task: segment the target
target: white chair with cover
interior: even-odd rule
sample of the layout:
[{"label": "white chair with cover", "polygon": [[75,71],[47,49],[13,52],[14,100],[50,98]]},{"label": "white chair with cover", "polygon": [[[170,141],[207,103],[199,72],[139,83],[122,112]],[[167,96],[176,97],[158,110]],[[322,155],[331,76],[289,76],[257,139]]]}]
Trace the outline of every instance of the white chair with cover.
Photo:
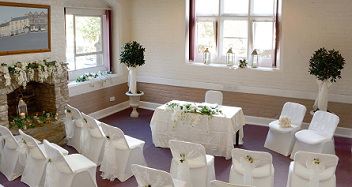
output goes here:
[{"label": "white chair with cover", "polygon": [[0,132],[2,139],[6,141],[5,142],[3,149],[1,151],[0,171],[4,174],[9,181],[12,181],[22,175],[24,168],[25,167],[21,165],[19,161],[19,155],[20,153],[16,150],[20,147],[18,142],[8,128],[4,126],[0,125]]},{"label": "white chair with cover", "polygon": [[210,187],[253,187],[255,186],[244,185],[240,185],[228,183],[216,180],[214,180],[210,182]]},{"label": "white chair with cover", "polygon": [[125,135],[122,130],[116,127],[111,126],[101,122],[101,126],[105,135],[107,139],[105,144],[103,157],[100,168],[102,179],[109,179],[111,182],[117,178],[122,182],[126,181],[129,178],[133,175],[131,168],[131,164],[137,164],[147,166],[143,153],[143,147],[145,143],[144,141]]},{"label": "white chair with cover", "polygon": [[88,133],[87,130],[88,129],[83,127],[85,127],[83,123],[83,118],[80,111],[77,109],[69,105],[67,105],[66,108],[66,113],[68,109],[72,114],[73,122],[73,133],[72,138],[69,138],[67,144],[67,145],[71,146],[76,149],[77,152],[81,153],[82,151],[81,139],[85,139]]},{"label": "white chair with cover", "polygon": [[92,161],[98,165],[100,165],[102,157],[104,142],[105,144],[106,139],[105,135],[95,119],[83,113],[82,114],[83,119],[83,123],[87,123],[85,124],[88,125],[88,130],[89,132],[87,138],[84,142],[86,147],[83,147],[82,152],[82,154]]},{"label": "white chair with cover", "polygon": [[136,164],[132,164],[131,168],[134,175],[138,184],[138,187],[144,187],[148,186],[157,187],[187,187],[188,183],[184,181],[173,179],[171,175],[168,173],[164,171],[142,166]]},{"label": "white chair with cover", "polygon": [[79,186],[90,187],[97,187],[96,178],[96,171],[97,165],[82,155],[78,154],[73,154],[65,156],[49,142],[47,140],[43,140],[46,153],[48,158],[48,162],[46,166],[46,174],[44,186],[47,187],[63,187],[61,186],[69,187],[74,186],[81,187]]},{"label": "white chair with cover", "polygon": [[205,101],[206,103],[210,103],[215,104],[215,103],[219,105],[222,105],[223,101],[223,94],[221,93],[223,92],[210,90],[206,92],[205,97]]},{"label": "white chair with cover", "polygon": [[252,185],[258,187],[272,187],[274,182],[274,168],[272,162],[272,157],[270,153],[258,151],[252,151],[236,148],[232,149],[232,165],[229,178],[229,183],[235,184],[248,185]]},{"label": "white chair with cover", "polygon": [[297,151],[306,151],[318,153],[331,154],[335,154],[335,147],[333,137],[335,131],[339,122],[339,117],[336,115],[328,112],[322,111],[316,111],[314,114],[310,124],[308,130],[301,130],[295,134],[296,140],[291,156],[291,159],[293,159],[294,155]]},{"label": "white chair with cover", "polygon": [[289,167],[289,172],[288,176],[287,187],[301,187],[305,186],[314,187],[336,187],[336,178],[335,173],[339,158],[335,155],[298,151],[294,156],[294,161],[292,161]]},{"label": "white chair with cover", "polygon": [[[21,136],[25,143],[25,149],[29,149],[29,151],[26,162],[25,166],[21,179],[21,181],[25,183],[30,186],[42,186],[44,185],[45,177],[45,169],[47,162],[47,158],[44,146],[43,144],[38,145],[38,141],[32,137],[26,134],[21,130],[19,130]],[[51,143],[53,146],[60,150],[60,151],[63,155],[67,155],[68,151],[55,144]]]},{"label": "white chair with cover", "polygon": [[169,144],[173,157],[171,162],[170,173],[174,178],[188,182],[190,187],[210,187],[210,180],[215,180],[214,156],[210,155],[206,155],[205,148],[200,144],[175,140],[170,140]]},{"label": "white chair with cover", "polygon": [[295,137],[295,133],[300,130],[301,125],[306,112],[306,106],[296,103],[286,102],[283,107],[281,114],[281,116],[288,116],[291,120],[291,127],[281,127],[279,124],[279,120],[276,120],[270,123],[269,124],[269,129],[266,140],[264,146],[265,147],[271,150],[286,156],[290,155],[296,140]]}]

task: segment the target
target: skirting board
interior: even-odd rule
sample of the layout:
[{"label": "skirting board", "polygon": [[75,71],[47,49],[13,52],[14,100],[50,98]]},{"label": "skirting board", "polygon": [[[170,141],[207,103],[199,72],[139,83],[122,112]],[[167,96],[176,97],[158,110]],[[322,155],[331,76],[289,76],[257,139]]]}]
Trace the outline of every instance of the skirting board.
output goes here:
[{"label": "skirting board", "polygon": [[[99,111],[89,114],[92,117],[96,119],[100,119],[107,116],[117,112],[121,111],[130,107],[129,105],[129,101],[125,101],[125,102],[115,105]],[[247,124],[262,126],[268,126],[268,124],[276,119],[265,118],[261,117],[245,116],[245,120]],[[341,137],[352,138],[352,129],[348,128],[338,127],[337,128],[334,135],[337,136]],[[141,100],[139,109],[140,108],[151,110],[155,110],[155,108],[156,108],[162,105],[162,104],[155,103],[142,101]],[[303,123],[302,126],[303,129],[307,129],[309,125],[308,123]]]},{"label": "skirting board", "polygon": [[103,109],[90,114],[87,114],[90,116],[96,119],[100,119],[115,113],[121,111],[130,107],[129,102],[130,101],[127,101],[120,103],[116,105]]}]

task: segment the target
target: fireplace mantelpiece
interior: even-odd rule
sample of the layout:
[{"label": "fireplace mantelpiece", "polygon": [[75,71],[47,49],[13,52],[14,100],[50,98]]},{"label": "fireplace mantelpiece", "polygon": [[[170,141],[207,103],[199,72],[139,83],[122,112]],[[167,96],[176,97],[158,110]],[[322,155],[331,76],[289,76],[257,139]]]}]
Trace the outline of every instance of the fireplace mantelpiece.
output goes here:
[{"label": "fireplace mantelpiece", "polygon": [[[55,83],[50,75],[41,85],[37,75],[33,77],[35,77],[33,82],[37,82],[39,89],[45,89],[49,86],[51,91],[43,91],[39,93],[42,95],[37,95],[36,97],[40,98],[38,102],[39,105],[45,102],[52,103],[52,107],[50,107],[49,111],[58,113],[58,117],[57,121],[50,123],[43,125],[45,126],[32,128],[25,130],[25,134],[26,133],[41,141],[45,139],[54,143],[63,144],[65,140],[65,131],[64,122],[65,114],[64,110],[65,106],[69,101],[68,83],[67,76],[67,68],[63,68],[63,72],[61,76],[57,76]],[[11,85],[9,86],[5,86],[5,80],[3,76],[1,76],[0,89],[0,125],[4,126],[9,127],[9,113],[8,111],[9,107],[13,108],[12,104],[8,106],[7,94],[11,93],[20,87],[12,76]],[[11,132],[15,135],[19,134],[18,128],[10,128]],[[47,101],[43,100],[43,98],[50,99]],[[67,64],[63,64],[63,66],[67,66]]]}]

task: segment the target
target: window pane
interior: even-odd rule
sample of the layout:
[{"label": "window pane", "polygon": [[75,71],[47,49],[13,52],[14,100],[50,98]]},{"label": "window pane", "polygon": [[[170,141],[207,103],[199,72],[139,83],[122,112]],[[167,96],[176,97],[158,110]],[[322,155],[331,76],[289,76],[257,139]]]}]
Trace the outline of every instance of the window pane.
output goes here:
[{"label": "window pane", "polygon": [[260,57],[259,61],[259,65],[262,66],[266,66],[270,67],[271,65],[272,46],[273,36],[273,22],[253,22],[253,45],[254,49],[257,49],[257,51]]},{"label": "window pane", "polygon": [[78,54],[96,52],[102,51],[101,24],[101,17],[81,16],[76,16],[75,24],[76,30],[76,54]]},{"label": "window pane", "polygon": [[231,14],[248,14],[248,12],[249,0],[224,0],[224,13]]},{"label": "window pane", "polygon": [[218,15],[219,9],[219,0],[197,0],[196,7],[196,13],[197,15],[201,14],[204,15],[208,14],[213,15]]},{"label": "window pane", "polygon": [[96,55],[92,55],[82,56],[76,57],[76,69],[80,69],[93,67],[98,66],[103,64],[103,55],[101,54],[94,54]]},{"label": "window pane", "polygon": [[203,52],[207,47],[209,51],[215,52],[215,34],[214,32],[215,22],[197,22],[197,53],[203,53]]},{"label": "window pane", "polygon": [[247,38],[247,21],[237,20],[225,20],[224,23],[224,37],[240,37]]},{"label": "window pane", "polygon": [[231,46],[232,48],[232,49],[236,56],[241,56],[245,57],[247,54],[247,39],[238,39],[228,38],[224,38],[223,41],[223,55],[226,55],[226,53]]},{"label": "window pane", "polygon": [[273,0],[254,0],[254,4],[253,8],[254,6],[253,13],[256,14],[273,14],[273,10],[274,4]]},{"label": "window pane", "polygon": [[73,24],[73,15],[66,15],[66,44],[67,42],[66,51],[66,62],[69,63],[68,66],[69,70],[75,70],[74,59],[74,41]]}]

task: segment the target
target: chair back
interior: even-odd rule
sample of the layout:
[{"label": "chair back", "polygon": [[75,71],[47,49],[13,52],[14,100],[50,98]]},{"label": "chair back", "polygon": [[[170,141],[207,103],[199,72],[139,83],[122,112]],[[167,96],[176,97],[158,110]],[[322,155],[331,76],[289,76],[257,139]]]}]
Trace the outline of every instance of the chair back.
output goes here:
[{"label": "chair back", "polygon": [[220,181],[216,180],[212,180],[210,183],[210,187],[253,187],[255,186],[243,185],[233,184]]},{"label": "chair back", "polygon": [[46,156],[44,152],[40,148],[38,144],[33,137],[30,136],[26,134],[21,130],[19,130],[19,132],[22,138],[25,142],[27,146],[28,147],[32,157],[36,159],[46,159]]},{"label": "chair back", "polygon": [[[178,161],[182,159],[183,159],[188,162],[189,167],[200,167],[205,166],[207,165],[206,158],[206,154],[204,146],[200,144],[182,141],[176,140],[170,140],[169,143],[173,158],[174,159]],[[182,158],[181,154],[182,155],[184,155],[184,158]]]},{"label": "chair back", "polygon": [[235,168],[236,170],[240,170],[244,169],[240,166],[241,161],[241,157],[243,159],[247,159],[247,156],[251,157],[252,159],[256,164],[255,168],[261,168],[261,174],[264,178],[264,176],[268,176],[271,174],[272,158],[271,154],[267,152],[257,151],[251,151],[237,148],[233,148],[231,154],[232,152],[232,159],[233,167],[241,167],[242,168]]},{"label": "chair back", "polygon": [[221,93],[223,92],[210,90],[206,92],[205,97],[205,101],[206,103],[210,103],[215,104],[215,103],[219,105],[222,105],[223,101],[223,94]]},{"label": "chair back", "polygon": [[0,125],[0,133],[2,137],[5,141],[5,146],[10,149],[16,149],[20,146],[19,145],[17,141],[11,132],[7,127]]},{"label": "chair back", "polygon": [[281,116],[287,116],[291,118],[291,123],[292,125],[301,126],[303,120],[307,109],[306,108],[305,106],[298,103],[288,102],[286,102],[283,107],[281,114]]},{"label": "chair back", "polygon": [[91,136],[97,138],[103,138],[104,136],[104,135],[97,122],[95,119],[83,113],[82,112],[82,117],[87,120],[88,129]]},{"label": "chair back", "polygon": [[173,179],[171,175],[171,174],[168,173],[164,171],[151,168],[135,164],[131,164],[131,169],[137,181],[138,185],[138,187],[143,187],[151,185],[151,186],[170,187],[174,187]]},{"label": "chair back", "polygon": [[339,122],[339,117],[336,115],[335,114],[324,111],[316,111],[314,114],[311,122],[308,129],[314,131],[318,134],[327,138],[332,138]]},{"label": "chair back", "polygon": [[110,141],[112,141],[114,146],[118,149],[130,149],[130,148],[125,138],[124,134],[122,130],[116,127],[106,124],[102,122],[101,125],[101,127],[105,135],[108,139]]},{"label": "chair back", "polygon": [[312,168],[312,164],[314,160],[314,159],[318,159],[320,167],[321,167],[319,172],[318,170],[319,176],[319,180],[322,181],[329,179],[334,176],[338,162],[339,158],[336,155],[328,154],[315,153],[302,151],[298,151],[294,156],[294,165],[293,172],[300,177],[306,180],[310,180],[310,178],[312,174],[311,170],[308,168]]},{"label": "chair back", "polygon": [[[43,141],[48,161],[50,165],[49,167],[52,167],[52,169],[56,168],[57,169],[62,172],[68,174],[70,174],[74,172],[66,160],[63,154],[57,149],[48,141],[44,139]],[[50,172],[49,170],[48,172]]]},{"label": "chair back", "polygon": [[82,127],[83,125],[83,118],[80,111],[77,109],[73,107],[68,104],[67,105],[67,109],[71,110],[72,114],[72,117],[74,121],[74,124],[78,127]]}]

